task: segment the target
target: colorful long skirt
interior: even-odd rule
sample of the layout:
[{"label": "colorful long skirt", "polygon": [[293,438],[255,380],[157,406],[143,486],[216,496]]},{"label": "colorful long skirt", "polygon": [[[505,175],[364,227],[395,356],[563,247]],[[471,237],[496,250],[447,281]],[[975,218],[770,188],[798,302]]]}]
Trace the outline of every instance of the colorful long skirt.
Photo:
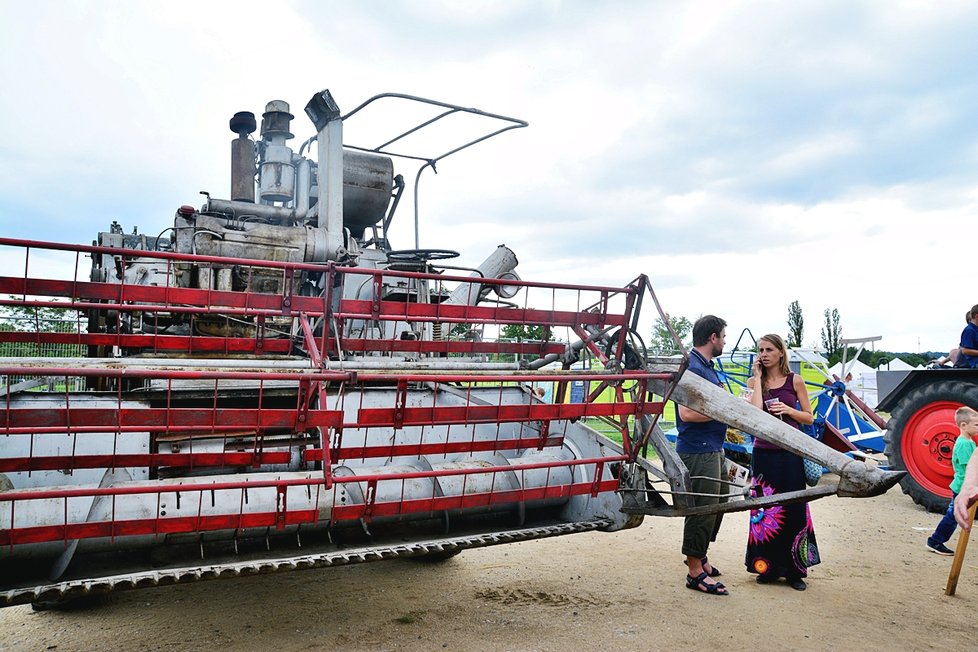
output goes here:
[{"label": "colorful long skirt", "polygon": [[[745,562],[748,572],[760,574],[771,580],[783,577],[789,580],[806,577],[808,568],[820,563],[820,559],[810,514],[808,502],[786,505],[775,505],[756,510],[751,510],[748,543]],[[757,495],[768,496],[806,488],[802,458],[787,451],[755,448],[753,452],[752,469],[752,483]]]}]

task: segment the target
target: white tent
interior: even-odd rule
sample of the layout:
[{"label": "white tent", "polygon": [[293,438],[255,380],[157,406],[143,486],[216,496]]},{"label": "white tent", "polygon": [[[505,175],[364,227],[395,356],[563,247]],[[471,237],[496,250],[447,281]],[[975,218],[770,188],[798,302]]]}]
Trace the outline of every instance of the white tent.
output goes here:
[{"label": "white tent", "polygon": [[858,360],[847,361],[844,369],[841,361],[829,368],[829,374],[838,376],[844,380],[844,373],[851,373],[854,380],[860,376],[870,374],[875,375],[875,369]]},{"label": "white tent", "polygon": [[897,357],[892,360],[888,363],[879,365],[879,369],[883,370],[896,371],[911,370],[915,368],[908,363]]},{"label": "white tent", "polygon": [[847,362],[844,370],[841,361],[829,368],[829,374],[836,376],[845,381],[845,374],[852,374],[852,379],[846,383],[847,389],[872,408],[876,405],[878,398],[877,393],[876,370],[858,360]]}]

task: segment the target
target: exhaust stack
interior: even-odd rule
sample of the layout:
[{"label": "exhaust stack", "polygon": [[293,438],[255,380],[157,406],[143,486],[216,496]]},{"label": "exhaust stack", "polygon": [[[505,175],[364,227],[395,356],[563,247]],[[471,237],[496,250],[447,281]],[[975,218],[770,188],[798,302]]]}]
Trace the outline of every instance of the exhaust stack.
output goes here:
[{"label": "exhaust stack", "polygon": [[306,106],[305,111],[318,131],[317,141],[318,145],[318,227],[326,231],[327,254],[330,260],[336,260],[346,255],[343,236],[343,133],[339,107],[327,89],[315,94]]},{"label": "exhaust stack", "polygon": [[237,112],[230,120],[229,125],[232,132],[238,134],[238,138],[232,141],[231,156],[231,200],[251,203],[255,203],[255,177],[256,173],[255,160],[255,142],[249,137],[257,128],[255,115],[250,112]]}]

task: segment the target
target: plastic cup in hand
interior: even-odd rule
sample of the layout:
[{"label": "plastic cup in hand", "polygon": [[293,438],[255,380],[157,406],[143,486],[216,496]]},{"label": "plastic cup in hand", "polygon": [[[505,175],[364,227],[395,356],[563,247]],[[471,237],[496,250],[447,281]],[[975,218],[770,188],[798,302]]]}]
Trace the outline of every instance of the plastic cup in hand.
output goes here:
[{"label": "plastic cup in hand", "polygon": [[771,407],[775,404],[781,402],[776,398],[771,398],[773,399],[768,399],[764,401],[765,406],[767,407],[769,412],[774,416],[776,416],[780,419],[782,418],[781,415],[774,415],[770,411]]}]

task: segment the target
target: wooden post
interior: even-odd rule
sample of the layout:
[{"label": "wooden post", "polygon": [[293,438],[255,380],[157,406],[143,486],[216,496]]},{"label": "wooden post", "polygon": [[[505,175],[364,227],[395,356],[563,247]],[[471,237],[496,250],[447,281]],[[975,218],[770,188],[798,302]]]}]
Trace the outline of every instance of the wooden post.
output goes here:
[{"label": "wooden post", "polygon": [[[955,594],[958,579],[962,566],[970,534],[970,530],[962,530],[959,536],[950,572],[945,590],[945,595],[950,596]],[[978,502],[970,507],[968,515],[968,523],[973,526]]]}]

